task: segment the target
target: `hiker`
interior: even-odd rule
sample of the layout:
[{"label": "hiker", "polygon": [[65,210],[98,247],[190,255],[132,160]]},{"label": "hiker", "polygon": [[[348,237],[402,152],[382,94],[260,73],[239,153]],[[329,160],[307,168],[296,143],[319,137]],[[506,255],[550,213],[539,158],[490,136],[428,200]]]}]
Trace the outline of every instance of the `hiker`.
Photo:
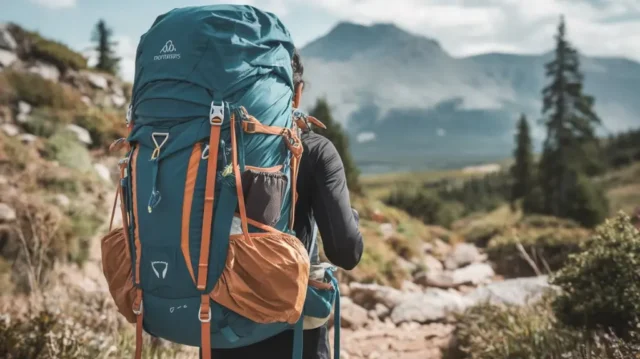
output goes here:
[{"label": "hiker", "polygon": [[[315,236],[314,229],[316,225],[322,238],[323,249],[330,262],[343,269],[351,270],[359,263],[363,250],[363,240],[358,227],[358,214],[351,206],[343,163],[334,145],[325,137],[310,131],[304,131],[301,137],[304,149],[301,161],[297,186],[299,196],[295,212],[296,221],[294,227],[297,236],[305,245],[310,254],[312,263],[319,263],[318,248],[315,244]],[[258,343],[245,347],[233,349],[213,349],[211,358],[220,359],[242,359],[246,358],[267,359],[291,359],[293,343],[293,331],[289,330]],[[331,355],[329,345],[327,324],[317,328],[304,331],[303,359],[329,359]],[[299,53],[295,49],[293,58],[294,82],[296,93],[294,101],[295,109],[299,105],[304,84],[303,75],[304,70]]]}]

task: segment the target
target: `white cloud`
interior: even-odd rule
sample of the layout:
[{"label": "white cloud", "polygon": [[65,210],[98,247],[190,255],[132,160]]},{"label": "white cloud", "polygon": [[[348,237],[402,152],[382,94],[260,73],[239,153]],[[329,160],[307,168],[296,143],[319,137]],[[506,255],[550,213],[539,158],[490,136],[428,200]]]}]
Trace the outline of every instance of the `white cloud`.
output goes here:
[{"label": "white cloud", "polygon": [[356,140],[359,143],[363,143],[373,141],[376,139],[376,134],[372,132],[362,132],[357,135]]},{"label": "white cloud", "polygon": [[76,6],[77,1],[75,0],[30,0],[33,2],[42,6],[50,8],[71,8]]}]

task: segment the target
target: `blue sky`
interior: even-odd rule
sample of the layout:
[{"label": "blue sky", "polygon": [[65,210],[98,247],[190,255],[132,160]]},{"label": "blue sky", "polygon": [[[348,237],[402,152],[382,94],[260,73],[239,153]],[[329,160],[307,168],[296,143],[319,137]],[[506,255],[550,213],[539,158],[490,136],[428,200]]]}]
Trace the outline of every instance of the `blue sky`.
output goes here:
[{"label": "blue sky", "polygon": [[[540,53],[551,48],[558,16],[562,13],[566,15],[570,39],[584,55],[621,56],[640,61],[640,0],[244,0],[232,0],[227,2],[250,4],[276,13],[289,28],[297,44],[302,46],[330,30],[337,22],[346,20],[359,23],[392,22],[406,30],[436,39],[451,55],[460,56],[493,51],[520,53]],[[77,50],[82,51],[90,46],[91,30],[98,19],[103,18],[112,29],[119,44],[118,51],[122,59],[122,76],[128,79],[132,78],[134,57],[138,39],[152,23],[156,16],[176,7],[215,3],[220,1],[191,0],[0,0],[0,22],[11,21],[65,43]]]}]

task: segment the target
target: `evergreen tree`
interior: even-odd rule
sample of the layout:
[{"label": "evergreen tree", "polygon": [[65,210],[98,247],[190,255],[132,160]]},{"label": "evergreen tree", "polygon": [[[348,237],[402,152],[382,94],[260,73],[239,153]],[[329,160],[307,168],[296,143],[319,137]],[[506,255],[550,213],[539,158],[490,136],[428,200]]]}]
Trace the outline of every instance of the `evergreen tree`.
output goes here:
[{"label": "evergreen tree", "polygon": [[98,61],[95,68],[115,75],[119,69],[120,58],[115,55],[114,47],[118,44],[112,40],[112,29],[108,28],[104,20],[99,20],[95,27],[92,35],[92,39],[96,44],[95,49],[98,55]]},{"label": "evergreen tree", "polygon": [[[594,128],[600,124],[600,120],[593,110],[594,101],[593,97],[583,94],[583,76],[580,71],[578,51],[565,39],[565,22],[562,16],[558,29],[556,40],[555,58],[545,66],[547,75],[551,81],[543,90],[543,116],[547,131],[547,137],[544,143],[543,154],[540,162],[539,179],[543,195],[543,209],[545,213],[561,217],[568,217],[576,212],[572,201],[578,189],[586,190],[585,185],[576,181],[584,174],[590,174],[598,165],[594,149],[598,146]],[[587,196],[595,200],[601,196]],[[594,207],[602,207],[599,203]]]},{"label": "evergreen tree", "polygon": [[335,146],[342,160],[345,170],[348,188],[353,192],[357,193],[361,193],[361,187],[358,180],[359,172],[349,151],[349,145],[347,136],[344,132],[340,124],[333,119],[329,105],[325,99],[318,99],[314,107],[310,112],[310,115],[315,117],[325,125],[328,129],[314,128],[314,132],[327,137]]},{"label": "evergreen tree", "polygon": [[528,121],[523,113],[517,125],[517,133],[515,138],[516,142],[516,147],[514,152],[515,162],[511,169],[511,173],[513,181],[511,197],[512,203],[517,199],[525,197],[530,194],[534,183],[532,145]]}]

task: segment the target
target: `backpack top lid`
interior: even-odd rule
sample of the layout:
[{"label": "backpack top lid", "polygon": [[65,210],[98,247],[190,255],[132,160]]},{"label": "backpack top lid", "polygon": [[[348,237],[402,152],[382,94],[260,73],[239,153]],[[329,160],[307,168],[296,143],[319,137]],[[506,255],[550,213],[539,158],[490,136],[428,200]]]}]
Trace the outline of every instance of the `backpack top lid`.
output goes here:
[{"label": "backpack top lid", "polygon": [[152,26],[141,38],[137,49],[132,104],[133,116],[161,119],[200,117],[207,116],[212,100],[239,101],[250,104],[258,100],[251,98],[242,98],[249,92],[268,97],[259,101],[265,102],[260,108],[267,108],[280,99],[293,97],[292,69],[291,60],[295,48],[289,31],[275,15],[247,5],[213,5],[204,6],[177,8],[157,17]]}]

